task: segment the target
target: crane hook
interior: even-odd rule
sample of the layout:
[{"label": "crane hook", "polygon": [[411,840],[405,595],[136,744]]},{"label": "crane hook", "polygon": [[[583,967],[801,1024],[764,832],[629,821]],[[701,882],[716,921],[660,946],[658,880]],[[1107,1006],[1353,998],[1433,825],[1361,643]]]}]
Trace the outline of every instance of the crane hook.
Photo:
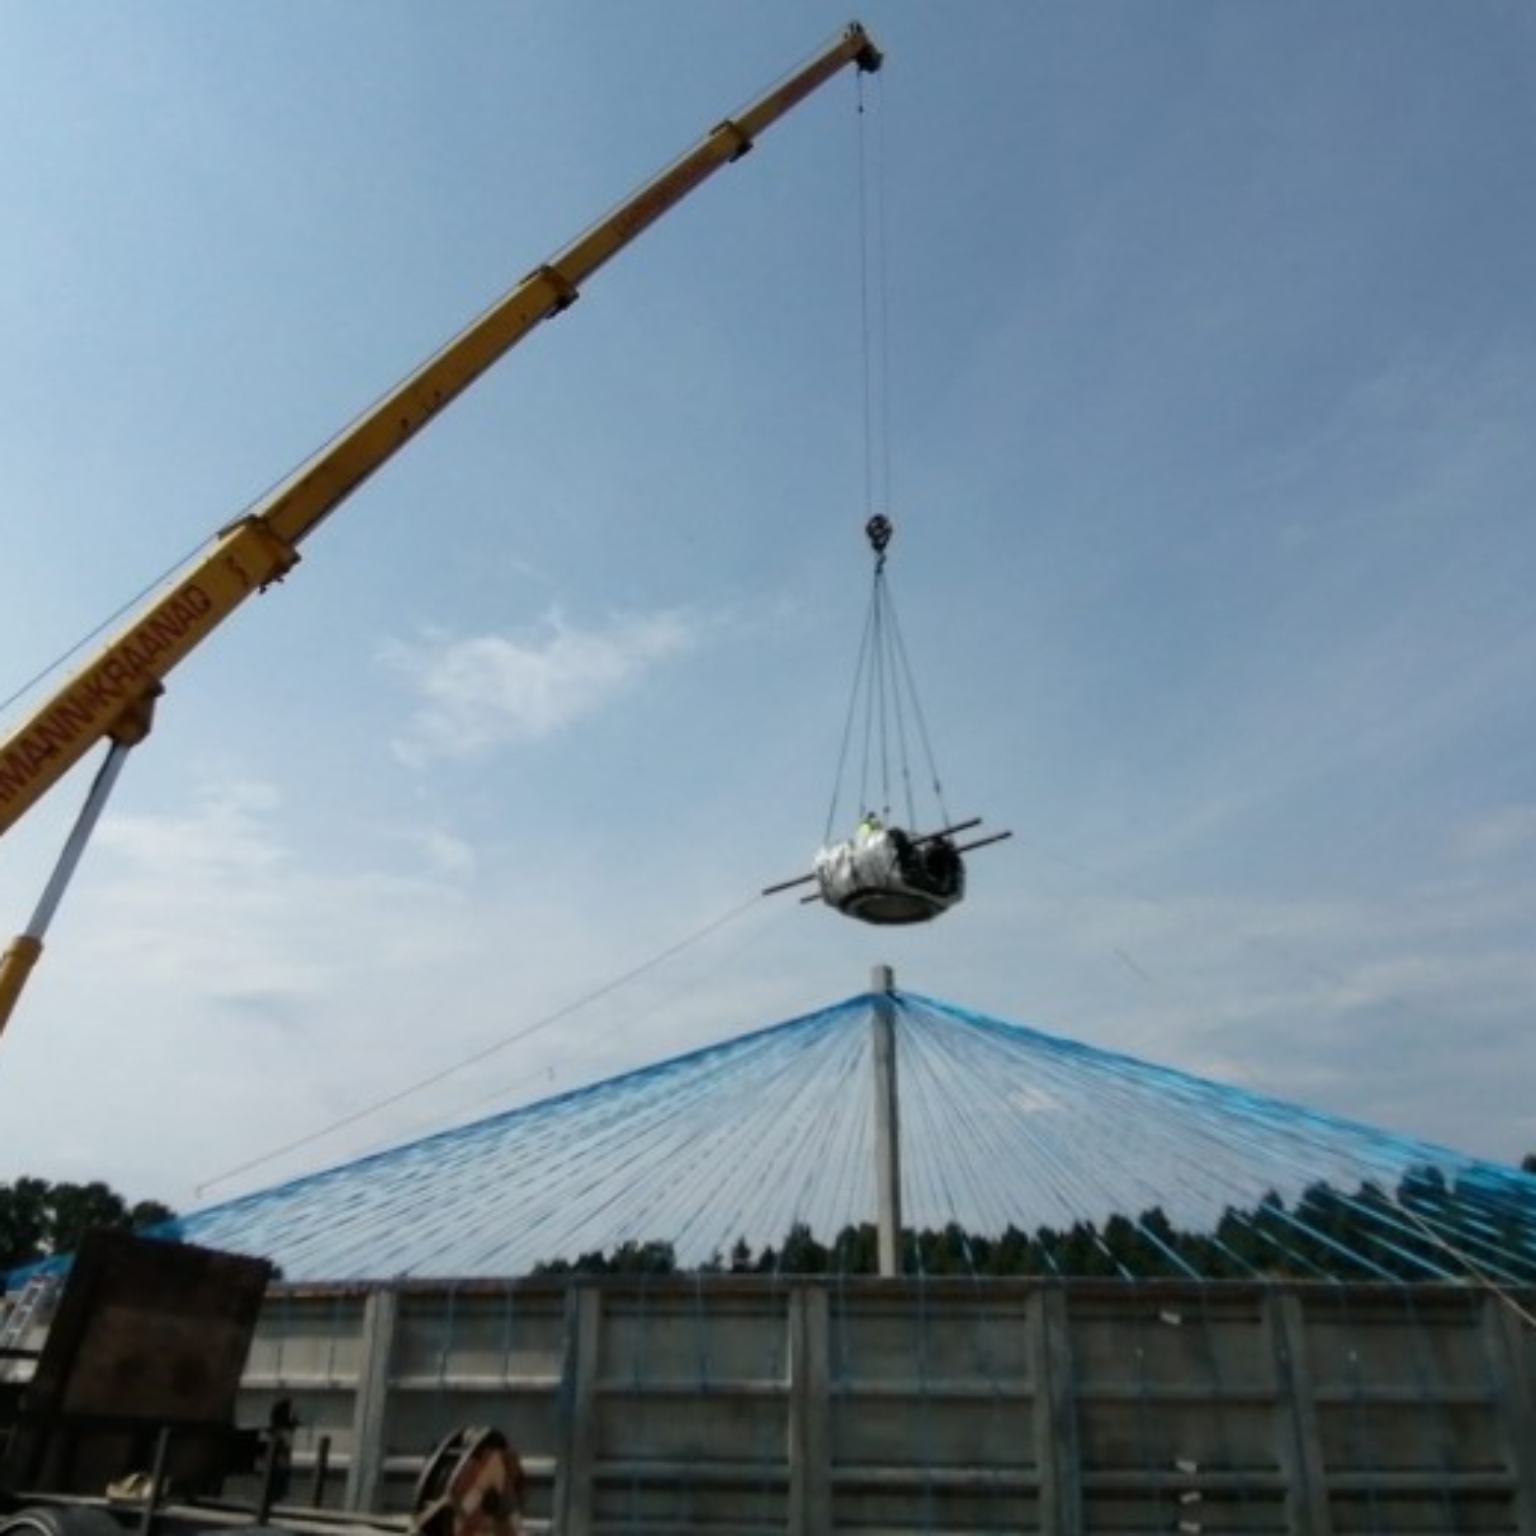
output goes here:
[{"label": "crane hook", "polygon": [[888,518],[881,514],[875,514],[865,524],[865,533],[877,557],[877,569],[883,567],[886,549],[894,533],[893,526]]}]

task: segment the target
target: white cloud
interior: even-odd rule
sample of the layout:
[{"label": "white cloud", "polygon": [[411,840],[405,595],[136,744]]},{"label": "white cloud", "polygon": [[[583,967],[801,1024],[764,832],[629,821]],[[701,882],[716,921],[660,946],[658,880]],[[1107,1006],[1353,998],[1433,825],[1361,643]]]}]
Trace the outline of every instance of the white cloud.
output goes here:
[{"label": "white cloud", "polygon": [[614,622],[605,628],[582,630],[569,625],[557,611],[548,614],[535,638],[522,640],[500,635],[457,637],[438,631],[426,631],[414,646],[391,641],[382,656],[418,695],[420,702],[391,749],[408,766],[419,767],[434,759],[471,757],[510,743],[540,740],[558,733],[624,694],[655,665],[690,648],[696,636],[688,623],[676,613],[661,613]]},{"label": "white cloud", "polygon": [[[74,892],[8,1041],[7,1074],[0,1086],[0,1179],[34,1166],[47,1177],[99,1177],[183,1207],[198,1198],[190,1186],[386,1098],[464,1054],[505,1004],[505,934],[530,928],[530,912],[503,900],[482,917],[463,889],[476,872],[473,854],[449,830],[373,840],[343,869],[322,861],[285,817],[280,795],[266,784],[243,781],[202,783],[185,809],[173,814],[113,813],[103,819],[89,874]],[[80,1129],[67,1140],[49,1136],[48,1125],[66,1101]],[[300,1167],[333,1149],[304,1143]],[[560,949],[549,931],[539,932],[540,951]],[[160,1108],[167,1091],[178,1101],[173,1117]]]},{"label": "white cloud", "polygon": [[[650,962],[656,942],[673,945],[697,914],[617,918],[580,867],[550,871],[537,890],[464,842],[449,825],[427,830],[352,826],[353,856],[338,865],[309,842],[271,786],[245,779],[203,782],[176,812],[112,813],[102,820],[89,878],[79,882],[6,1044],[0,1083],[0,1176],[109,1177],[117,1186],[185,1208],[233,1188],[226,1174],[251,1187],[439,1128],[457,1117],[605,1077],[715,1036],[734,979],[717,977],[684,1009],[675,966],[664,998],[630,985],[608,1000],[609,985]],[[760,1017],[737,1007],[725,1016],[746,1028]],[[50,1130],[66,1101],[75,1130]],[[162,1093],[175,1093],[177,1114],[161,1112]]]},{"label": "white cloud", "polygon": [[1531,850],[1536,844],[1536,805],[1507,805],[1483,816],[1459,830],[1453,849],[1457,857],[1467,862],[1480,863]]},{"label": "white cloud", "polygon": [[463,839],[448,832],[428,829],[414,832],[412,841],[433,874],[452,880],[472,877],[478,868],[479,861],[474,848]]},{"label": "white cloud", "polygon": [[88,945],[122,971],[156,984],[177,986],[204,1006],[268,1015],[276,1022],[313,1007],[345,978],[437,957],[443,939],[426,937],[422,913],[456,901],[456,879],[469,868],[446,836],[414,842],[411,874],[365,868],[341,873],[317,869],[283,830],[280,795],[270,786],[244,781],[202,786],[186,813],[175,815],[114,815],[104,819],[99,833],[103,852],[113,856],[81,899],[84,917],[105,916],[90,924]]}]

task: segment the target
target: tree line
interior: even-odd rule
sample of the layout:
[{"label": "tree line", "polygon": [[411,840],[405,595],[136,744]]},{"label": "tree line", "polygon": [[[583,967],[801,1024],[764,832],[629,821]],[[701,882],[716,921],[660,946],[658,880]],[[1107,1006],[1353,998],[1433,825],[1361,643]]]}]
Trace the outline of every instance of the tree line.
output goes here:
[{"label": "tree line", "polygon": [[87,1232],[97,1228],[142,1230],[174,1217],[174,1211],[153,1199],[130,1203],[103,1182],[53,1182],[26,1176],[0,1185],[0,1281],[6,1272],[57,1254],[74,1252]]},{"label": "tree line", "polygon": [[[1503,1283],[1536,1284],[1536,1197],[1501,1170],[1473,1167],[1457,1183],[1437,1167],[1409,1168],[1392,1193],[1368,1181],[1349,1194],[1317,1181],[1289,1203],[1272,1190],[1250,1208],[1228,1207],[1212,1226],[1195,1230],[1177,1227],[1161,1207],[1063,1226],[975,1234],[954,1221],[938,1229],[904,1229],[900,1248],[903,1271],[930,1276],[1197,1277],[1212,1279],[1264,1276],[1345,1280],[1424,1280],[1471,1271],[1494,1272]],[[648,1240],[537,1263],[534,1275],[621,1274],[872,1275],[878,1273],[878,1236],[873,1222],[846,1226],[826,1242],[804,1224],[795,1224],[779,1243],[755,1248],[744,1240],[698,1264],[682,1265],[670,1241]],[[92,1228],[143,1230],[174,1218],[176,1212],[153,1199],[131,1203],[100,1180],[81,1184],[24,1177],[0,1185],[0,1276],[53,1255],[73,1252]],[[1536,1175],[1535,1152],[1520,1164],[1522,1173]]]},{"label": "tree line", "polygon": [[[1319,1180],[1289,1203],[1272,1190],[1250,1208],[1228,1207],[1210,1229],[1177,1228],[1161,1207],[1058,1228],[1042,1226],[1029,1233],[1011,1225],[999,1234],[978,1234],[952,1222],[939,1229],[904,1229],[900,1249],[903,1272],[931,1276],[999,1276],[1226,1279],[1264,1277],[1364,1281],[1423,1281],[1497,1269],[1504,1281],[1536,1285],[1536,1199],[1459,1186],[1436,1167],[1410,1168],[1392,1193],[1369,1181],[1346,1194]],[[744,1240],[698,1265],[682,1266],[668,1241],[632,1241],[612,1249],[539,1262],[533,1274],[725,1274],[872,1275],[878,1273],[878,1239],[873,1223],[847,1226],[825,1243],[804,1224],[795,1224],[780,1242],[755,1249]],[[1524,1173],[1536,1174],[1536,1153],[1521,1163]]]}]

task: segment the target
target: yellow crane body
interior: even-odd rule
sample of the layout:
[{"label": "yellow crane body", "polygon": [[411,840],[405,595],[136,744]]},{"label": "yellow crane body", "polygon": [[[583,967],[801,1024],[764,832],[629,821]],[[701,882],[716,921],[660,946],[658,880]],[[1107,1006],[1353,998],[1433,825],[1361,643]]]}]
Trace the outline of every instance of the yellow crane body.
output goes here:
[{"label": "yellow crane body", "polygon": [[133,745],[147,733],[149,709],[165,675],[247,597],[281,576],[298,558],[292,547],[279,540],[263,520],[252,516],[226,529],[186,572],[165,589],[0,746],[0,832],[12,826],[92,745],[106,737]]},{"label": "yellow crane body", "polygon": [[[259,502],[227,527],[74,674],[0,739],[0,837],[7,831],[99,741],[129,748],[147,735],[154,703],[169,672],[246,599],[279,579],[299,561],[299,544],[365,480],[457,396],[536,327],[574,302],[581,283],[721,167],[742,156],[761,132],[849,64],[874,72],[882,56],[863,28],[854,22],[817,55],[703,139],[545,263],[536,268]],[[36,920],[0,957],[0,1031],[42,944]]]}]

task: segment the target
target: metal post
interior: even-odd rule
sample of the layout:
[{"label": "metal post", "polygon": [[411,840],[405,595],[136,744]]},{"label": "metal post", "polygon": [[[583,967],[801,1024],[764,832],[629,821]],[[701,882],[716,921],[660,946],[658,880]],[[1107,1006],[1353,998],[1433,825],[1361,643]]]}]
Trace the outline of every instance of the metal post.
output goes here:
[{"label": "metal post", "polygon": [[310,1503],[313,1508],[318,1509],[323,1506],[329,1467],[331,1440],[329,1435],[321,1435],[317,1441],[312,1472]]},{"label": "metal post", "polygon": [[872,971],[873,1010],[872,1024],[875,1106],[875,1138],[879,1275],[893,1278],[901,1273],[900,1245],[902,1228],[899,1123],[895,1032],[894,973],[888,965],[876,965]]},{"label": "metal post", "polygon": [[27,929],[13,939],[0,956],[0,1032],[3,1032],[28,977],[41,954],[47,930],[115,784],[132,743],[114,740],[93,783],[53,872],[36,907]]}]

